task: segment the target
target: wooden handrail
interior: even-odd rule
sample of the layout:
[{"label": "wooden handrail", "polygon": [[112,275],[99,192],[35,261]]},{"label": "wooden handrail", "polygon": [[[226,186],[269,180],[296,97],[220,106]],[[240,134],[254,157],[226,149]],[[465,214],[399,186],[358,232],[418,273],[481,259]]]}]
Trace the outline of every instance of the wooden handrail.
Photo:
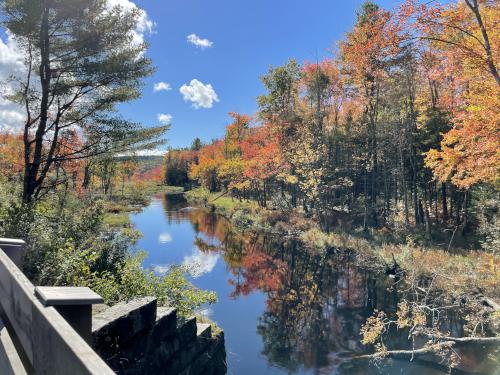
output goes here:
[{"label": "wooden handrail", "polygon": [[0,244],[0,308],[1,318],[4,322],[28,373],[59,375],[71,373],[77,375],[99,374],[108,375],[115,374],[99,356],[57,311],[54,307],[47,307],[42,304],[35,295],[35,287],[7,255],[2,248],[8,244],[8,239],[1,239]]}]

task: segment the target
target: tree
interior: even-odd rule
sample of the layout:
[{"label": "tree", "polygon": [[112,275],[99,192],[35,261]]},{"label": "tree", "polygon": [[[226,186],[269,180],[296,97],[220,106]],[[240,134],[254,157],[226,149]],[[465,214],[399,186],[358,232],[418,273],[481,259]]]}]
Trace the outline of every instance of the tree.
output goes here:
[{"label": "tree", "polygon": [[[127,10],[118,6],[110,8],[105,0],[80,1],[76,0],[61,1],[51,0],[4,0],[0,6],[4,17],[4,25],[25,53],[25,77],[17,79],[17,92],[9,98],[25,107],[26,117],[23,131],[24,153],[24,177],[23,202],[29,203],[43,195],[44,190],[57,186],[58,181],[47,182],[55,164],[86,157],[111,150],[121,152],[138,143],[135,138],[140,127],[111,114],[117,104],[139,97],[142,79],[153,72],[150,61],[144,55],[146,44],[133,42],[133,36],[138,20],[139,10]],[[60,148],[61,140],[71,131],[78,131],[87,141],[80,147]],[[165,131],[165,126],[150,131],[151,138],[140,140],[138,144],[145,146],[153,139]]]},{"label": "tree", "polygon": [[190,185],[189,172],[191,164],[198,162],[198,151],[194,151],[182,149],[178,150],[170,149],[165,156],[165,175],[164,180],[167,185],[188,187]]},{"label": "tree", "polygon": [[193,141],[190,148],[193,151],[199,151],[203,146],[203,144],[200,138],[196,137]]},{"label": "tree", "polygon": [[220,187],[220,183],[218,176],[219,169],[224,157],[223,141],[217,140],[211,144],[207,145],[200,150],[198,163],[191,165],[189,176],[193,179],[198,181],[205,187],[211,191],[215,191]]},{"label": "tree", "polygon": [[377,225],[377,206],[378,190],[377,182],[379,170],[378,159],[377,130],[381,89],[382,82],[386,75],[386,69],[390,59],[394,54],[394,47],[398,45],[397,40],[398,34],[391,20],[390,12],[380,9],[374,2],[366,1],[358,14],[354,29],[348,33],[346,39],[340,46],[341,59],[343,63],[343,68],[351,79],[351,83],[358,96],[363,100],[365,119],[367,126],[366,153],[364,192],[365,207],[364,222],[365,229],[369,225]]},{"label": "tree", "polygon": [[440,180],[445,181],[449,179],[457,186],[466,189],[481,181],[498,183],[498,177],[500,170],[500,157],[498,151],[500,147],[499,123],[500,119],[500,80],[498,71],[500,34],[498,30],[498,20],[500,16],[500,8],[496,2],[473,0],[466,0],[448,5],[417,5],[412,1],[408,1],[403,8],[404,14],[412,19],[411,26],[417,31],[417,35],[435,54],[433,70],[435,78],[448,92],[437,104],[445,110],[450,112],[453,126],[444,136],[439,149],[435,148],[428,152],[426,162]]},{"label": "tree", "polygon": [[22,136],[6,133],[0,133],[0,169],[3,174],[12,179],[18,176],[21,172],[23,168],[22,161]]}]

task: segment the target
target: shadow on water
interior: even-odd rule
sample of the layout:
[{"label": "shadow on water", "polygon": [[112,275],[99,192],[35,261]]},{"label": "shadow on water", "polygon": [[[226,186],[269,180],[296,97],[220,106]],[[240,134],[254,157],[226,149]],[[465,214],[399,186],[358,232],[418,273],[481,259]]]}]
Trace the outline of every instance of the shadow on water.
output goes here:
[{"label": "shadow on water", "polygon": [[[255,233],[239,233],[226,218],[204,210],[188,207],[183,195],[168,195],[132,218],[134,225],[145,234],[140,246],[149,250],[150,255],[144,266],[155,269],[160,261],[164,264],[198,262],[197,266],[201,271],[193,274],[192,283],[202,288],[215,290],[220,300],[207,315],[225,329],[229,374],[367,374],[441,374],[447,372],[447,368],[439,363],[439,357],[412,361],[387,359],[377,363],[351,359],[356,355],[370,351],[360,343],[359,333],[362,325],[375,309],[394,312],[400,296],[391,279],[358,266],[347,256],[305,250],[298,241]],[[452,373],[478,373],[491,374],[495,372],[485,359],[489,352],[461,351],[461,366]],[[449,315],[446,325],[451,334],[460,336],[463,332],[460,317]],[[407,331],[392,334],[389,347],[408,348]],[[155,243],[152,239],[163,236],[170,241]]]}]

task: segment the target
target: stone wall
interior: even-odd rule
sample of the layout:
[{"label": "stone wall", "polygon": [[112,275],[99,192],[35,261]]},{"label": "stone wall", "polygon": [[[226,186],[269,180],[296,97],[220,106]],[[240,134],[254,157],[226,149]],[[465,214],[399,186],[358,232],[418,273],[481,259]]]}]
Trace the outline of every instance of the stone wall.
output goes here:
[{"label": "stone wall", "polygon": [[195,318],[183,319],[178,317],[175,309],[163,307],[157,307],[156,299],[151,297],[145,297],[118,304],[106,309],[99,313],[94,314],[92,323],[93,347],[112,369],[119,374],[170,374],[196,375],[198,374],[217,375],[226,373],[226,358],[223,331],[213,332],[210,324],[198,323]]}]

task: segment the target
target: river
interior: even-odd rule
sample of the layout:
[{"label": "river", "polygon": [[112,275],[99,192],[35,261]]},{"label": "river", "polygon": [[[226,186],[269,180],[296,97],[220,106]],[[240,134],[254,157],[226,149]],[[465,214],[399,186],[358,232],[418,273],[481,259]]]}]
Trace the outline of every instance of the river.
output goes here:
[{"label": "river", "polygon": [[[136,248],[149,251],[143,267],[152,269],[158,274],[165,272],[171,264],[183,264],[192,269],[190,280],[198,287],[215,291],[219,301],[202,312],[219,325],[225,333],[228,368],[228,374],[387,374],[444,374],[447,370],[435,360],[386,360],[376,363],[351,358],[368,350],[360,342],[360,327],[375,308],[393,312],[398,300],[398,294],[391,279],[356,266],[347,257],[302,249],[296,241],[251,233],[241,234],[225,218],[202,209],[190,208],[181,194],[154,198],[152,203],[140,213],[131,214],[131,220],[135,228],[144,233]],[[483,362],[486,353],[462,352],[462,369],[456,373],[478,373],[489,374],[495,372]],[[450,316],[447,329],[453,334],[462,334],[460,319]],[[394,346],[405,347],[406,338],[400,334],[391,338]]]}]

